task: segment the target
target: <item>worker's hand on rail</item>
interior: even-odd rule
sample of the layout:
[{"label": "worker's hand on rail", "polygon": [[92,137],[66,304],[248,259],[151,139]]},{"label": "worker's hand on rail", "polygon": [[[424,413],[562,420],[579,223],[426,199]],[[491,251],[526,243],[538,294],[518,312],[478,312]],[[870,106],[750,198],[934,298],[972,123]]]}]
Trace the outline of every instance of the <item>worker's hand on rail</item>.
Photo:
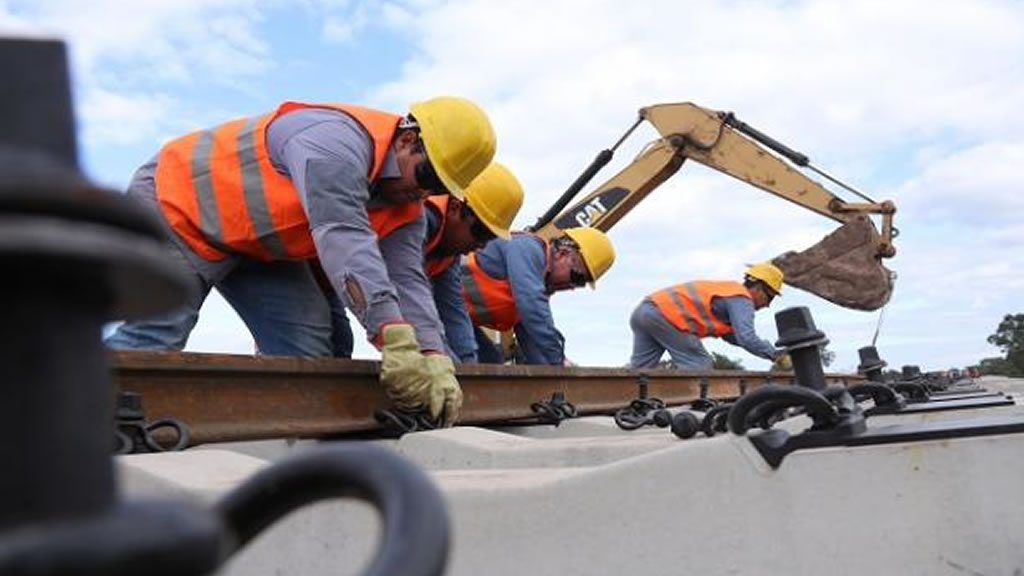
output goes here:
[{"label": "worker's hand on rail", "polygon": [[408,411],[427,410],[439,426],[452,426],[458,418],[462,402],[462,393],[454,374],[455,370],[451,359],[442,354],[421,353],[412,325],[403,323],[386,324],[381,330],[381,344],[382,359],[380,380],[388,396],[397,408]]},{"label": "worker's hand on rail", "polygon": [[777,356],[772,365],[771,371],[793,371],[793,366],[791,358],[789,354],[784,352]]},{"label": "worker's hand on rail", "polygon": [[431,382],[429,408],[432,418],[437,421],[439,427],[449,427],[454,425],[460,416],[463,399],[461,388],[455,376],[455,367],[453,362],[447,355],[436,353],[426,355],[425,359],[431,375]]}]

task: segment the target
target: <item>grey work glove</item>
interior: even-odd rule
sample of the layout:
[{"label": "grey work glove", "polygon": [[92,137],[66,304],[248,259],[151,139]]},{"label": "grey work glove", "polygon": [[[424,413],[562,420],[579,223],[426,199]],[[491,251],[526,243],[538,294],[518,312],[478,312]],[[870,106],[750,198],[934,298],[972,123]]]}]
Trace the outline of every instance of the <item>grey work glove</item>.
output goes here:
[{"label": "grey work glove", "polygon": [[408,411],[427,410],[440,427],[450,427],[458,420],[462,403],[462,392],[455,376],[455,368],[450,358],[442,354],[424,354],[420,351],[413,327],[408,324],[388,324],[381,330],[382,358],[380,381],[389,397],[397,408]]}]

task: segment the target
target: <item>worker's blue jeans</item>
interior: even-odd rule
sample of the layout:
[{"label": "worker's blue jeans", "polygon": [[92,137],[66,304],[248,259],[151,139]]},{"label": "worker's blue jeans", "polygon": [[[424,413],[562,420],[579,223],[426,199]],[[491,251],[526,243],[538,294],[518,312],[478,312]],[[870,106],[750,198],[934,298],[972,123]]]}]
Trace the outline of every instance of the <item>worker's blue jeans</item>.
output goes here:
[{"label": "worker's blue jeans", "polygon": [[474,327],[474,334],[477,346],[477,362],[483,364],[504,364],[504,354],[500,345],[495,343],[480,327]]},{"label": "worker's blue jeans", "polygon": [[674,366],[681,369],[700,370],[712,370],[714,360],[694,334],[680,330],[667,321],[654,303],[648,299],[644,299],[634,310],[630,319],[630,326],[633,332],[633,349],[630,363],[633,368],[647,368],[657,366],[664,352],[668,351]]},{"label": "worker's blue jeans", "polygon": [[180,350],[185,347],[188,337],[197,322],[200,309],[211,288],[215,287],[235,310],[250,330],[259,352],[266,355],[315,356],[332,356],[332,331],[331,310],[305,261],[288,261],[267,263],[241,258],[222,278],[211,284],[199,275],[176,245],[167,245],[168,259],[184,267],[194,282],[194,291],[188,302],[174,311],[155,317],[124,323],[104,341],[108,346],[115,349]]}]

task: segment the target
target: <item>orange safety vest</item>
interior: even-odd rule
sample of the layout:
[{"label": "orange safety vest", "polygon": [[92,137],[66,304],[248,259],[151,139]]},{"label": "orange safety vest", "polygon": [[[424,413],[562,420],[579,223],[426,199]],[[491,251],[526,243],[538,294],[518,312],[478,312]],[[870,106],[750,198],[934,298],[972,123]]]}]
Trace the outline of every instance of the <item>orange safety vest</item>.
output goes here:
[{"label": "orange safety vest", "polygon": [[[509,280],[492,278],[477,264],[475,253],[469,255],[468,259],[462,270],[463,298],[474,325],[486,327],[501,331],[511,330],[520,320]],[[545,275],[551,265],[548,241],[537,236],[543,242],[545,258]]]},{"label": "orange safety vest", "polygon": [[397,205],[370,209],[368,213],[371,227],[379,239],[386,237],[397,229],[417,219],[422,213],[424,204],[420,200]]},{"label": "orange safety vest", "polygon": [[428,197],[424,205],[429,209],[434,211],[439,217],[439,224],[433,236],[427,238],[424,246],[425,270],[428,277],[433,278],[441,274],[453,265],[457,260],[457,255],[443,256],[431,254],[439,245],[443,237],[447,221],[447,211],[450,199],[450,195],[433,195]]},{"label": "orange safety vest", "polygon": [[[241,254],[264,261],[306,259],[316,256],[308,220],[297,191],[289,178],[275,170],[270,161],[266,143],[266,128],[273,120],[292,111],[309,108],[333,109],[350,115],[367,131],[373,141],[373,163],[367,176],[372,183],[378,176],[400,120],[398,115],[350,105],[285,102],[270,114],[230,121],[211,129],[198,131],[169,142],[160,150],[156,172],[156,192],[161,211],[171,227],[197,254],[209,260],[222,260],[230,254]],[[419,201],[369,212],[372,224],[389,232],[418,216],[423,207]]]},{"label": "orange safety vest", "polygon": [[707,336],[720,337],[733,332],[731,325],[720,320],[712,314],[712,298],[740,296],[750,299],[749,292],[742,284],[730,281],[694,281],[673,286],[653,293],[649,297],[656,305],[664,317],[679,330],[692,333],[702,338]]}]

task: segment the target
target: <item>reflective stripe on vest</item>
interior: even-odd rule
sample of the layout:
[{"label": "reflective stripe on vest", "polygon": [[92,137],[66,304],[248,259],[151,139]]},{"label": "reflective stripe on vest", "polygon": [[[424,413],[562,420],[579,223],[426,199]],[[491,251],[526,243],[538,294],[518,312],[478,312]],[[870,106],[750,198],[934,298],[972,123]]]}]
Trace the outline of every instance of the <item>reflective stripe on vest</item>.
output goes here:
[{"label": "reflective stripe on vest", "polygon": [[444,234],[447,221],[447,212],[450,196],[446,195],[433,195],[428,197],[424,204],[426,208],[433,211],[438,217],[438,224],[434,234],[426,239],[423,251],[424,255],[425,271],[428,277],[433,278],[441,274],[457,262],[457,256],[453,255],[445,256],[433,253],[439,246]]},{"label": "reflective stripe on vest", "polygon": [[[373,163],[367,175],[371,182],[376,179],[391,144],[400,116],[356,106],[286,102],[271,114],[230,121],[214,128],[193,133],[169,142],[160,150],[156,172],[156,191],[161,210],[170,226],[199,255],[210,260],[220,260],[231,254],[241,254],[262,260],[305,259],[315,256],[308,220],[297,191],[288,177],[277,172],[271,164],[266,146],[266,128],[273,120],[291,111],[309,108],[333,109],[348,114],[366,130],[373,144]],[[411,210],[403,206],[399,212]]]},{"label": "reflective stripe on vest", "polygon": [[[502,280],[491,277],[476,263],[476,253],[469,256],[461,271],[464,301],[474,324],[502,331],[510,330],[520,321],[510,283],[507,279]],[[538,236],[534,236],[542,241],[545,258],[545,275],[550,265],[550,254],[548,242]]]},{"label": "reflective stripe on vest", "polygon": [[695,281],[677,285],[655,292],[649,296],[666,319],[679,330],[692,333],[702,338],[708,336],[719,337],[732,333],[732,327],[714,316],[712,312],[712,299],[716,297],[727,297],[740,296],[750,299],[748,290],[741,283],[725,281]]},{"label": "reflective stripe on vest", "polygon": [[486,274],[476,262],[476,254],[470,254],[462,270],[463,298],[474,325],[487,327],[502,331],[509,330],[518,322],[518,315],[509,280],[496,279]]}]

